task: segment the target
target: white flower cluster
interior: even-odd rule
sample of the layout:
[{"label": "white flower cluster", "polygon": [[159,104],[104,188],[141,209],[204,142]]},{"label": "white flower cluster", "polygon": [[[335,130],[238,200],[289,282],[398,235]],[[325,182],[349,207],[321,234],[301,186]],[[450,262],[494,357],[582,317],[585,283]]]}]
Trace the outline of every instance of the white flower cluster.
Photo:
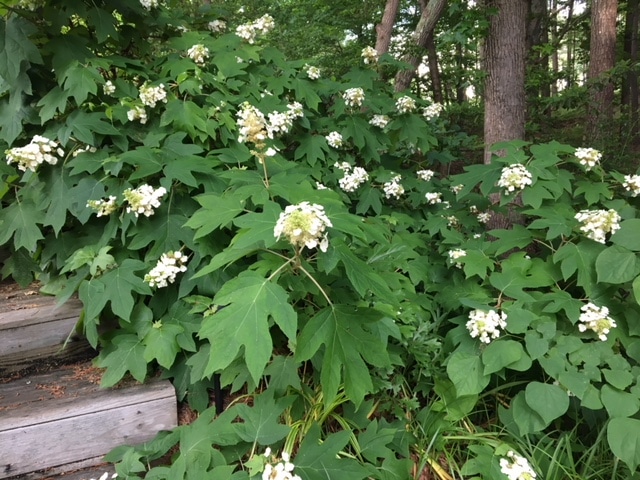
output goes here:
[{"label": "white flower cluster", "polygon": [[579,159],[579,163],[585,167],[586,171],[590,170],[597,165],[598,165],[602,155],[599,151],[592,148],[577,148],[575,152],[575,156]]},{"label": "white flower cluster", "polygon": [[438,192],[427,192],[425,195],[426,200],[427,199],[428,203],[434,205],[440,203],[442,203],[442,194]]},{"label": "white flower cluster", "polygon": [[236,28],[236,35],[245,40],[250,44],[254,43],[258,35],[265,35],[275,27],[274,19],[269,15],[265,14],[260,18],[253,22],[241,25]]},{"label": "white flower cluster", "polygon": [[368,123],[379,128],[385,128],[388,124],[390,120],[390,118],[386,115],[377,114],[372,117],[372,119]]},{"label": "white flower cluster", "polygon": [[590,302],[580,308],[582,312],[578,321],[583,322],[578,325],[579,332],[584,332],[587,330],[591,330],[596,333],[601,341],[606,341],[609,333],[611,329],[617,326],[616,322],[609,316],[609,309],[605,306],[599,307]]},{"label": "white flower cluster", "polygon": [[469,321],[467,321],[466,326],[472,338],[479,337],[480,341],[484,343],[490,343],[492,339],[498,338],[500,335],[500,328],[504,329],[507,325],[506,321],[507,315],[503,312],[499,314],[494,310],[485,311],[476,309],[469,313]]},{"label": "white flower cluster", "polygon": [[162,187],[155,189],[151,186],[147,184],[144,184],[135,189],[130,188],[124,191],[123,194],[129,205],[126,209],[127,213],[133,212],[136,217],[142,214],[148,217],[154,214],[154,209],[160,207],[160,198],[167,193],[166,189]]},{"label": "white flower cluster", "polygon": [[342,135],[338,132],[336,131],[332,131],[326,136],[325,137],[329,145],[334,148],[340,148],[343,144],[343,139]]},{"label": "white flower cluster", "polygon": [[167,93],[163,84],[156,86],[149,86],[146,82],[140,87],[139,92],[140,98],[143,104],[152,108],[155,107],[157,102],[162,102],[167,103]]},{"label": "white flower cluster", "polygon": [[209,58],[209,49],[205,45],[201,44],[195,44],[187,50],[187,56],[193,60],[196,64],[200,65],[204,65],[205,61]]},{"label": "white flower cluster", "polygon": [[326,215],[323,206],[316,204],[311,204],[305,201],[295,205],[290,205],[285,208],[285,211],[280,214],[274,229],[274,236],[278,239],[284,235],[292,245],[298,248],[306,247],[310,249],[318,247],[324,252],[328,249],[328,237],[326,231],[326,227],[332,227],[332,223]]},{"label": "white flower cluster", "polygon": [[403,96],[398,98],[395,105],[397,110],[400,114],[409,113],[413,112],[416,108],[416,103],[414,99],[408,96]]},{"label": "white flower cluster", "polygon": [[95,153],[97,150],[97,148],[90,145],[85,145],[83,146],[75,149],[72,153],[72,157],[74,158],[81,154],[82,153]]},{"label": "white flower cluster", "polygon": [[463,190],[464,186],[463,184],[460,184],[456,185],[452,185],[450,188],[450,189],[453,193],[457,195],[458,194]]},{"label": "white flower cluster", "polygon": [[207,26],[210,31],[214,33],[218,33],[223,32],[226,30],[227,26],[225,21],[219,20],[214,20],[210,22],[209,22]]},{"label": "white flower cluster", "polygon": [[87,203],[87,207],[97,212],[97,217],[106,216],[110,215],[112,213],[117,209],[116,198],[115,196],[109,196],[108,199],[90,200]]},{"label": "white flower cluster", "polygon": [[345,91],[342,95],[342,97],[347,105],[352,108],[356,108],[361,107],[363,103],[365,98],[365,94],[363,89],[359,87],[350,88]]},{"label": "white flower cluster", "polygon": [[343,171],[344,175],[339,181],[339,185],[342,190],[346,192],[354,192],[360,185],[369,180],[369,176],[366,170],[361,167],[352,167],[348,162],[343,162],[340,164],[337,163],[333,166]]},{"label": "white flower cluster", "polygon": [[580,230],[589,238],[597,242],[604,244],[606,240],[606,233],[615,233],[620,227],[619,222],[621,218],[615,210],[611,209],[607,210],[583,210],[576,214],[574,218],[582,223]]},{"label": "white flower cluster", "polygon": [[103,86],[103,93],[106,95],[112,95],[116,92],[116,88],[115,86],[111,80],[107,80]]},{"label": "white flower cluster", "polygon": [[478,213],[476,219],[477,217],[478,222],[485,224],[488,223],[491,218],[491,213],[489,212],[481,212],[479,213]]},{"label": "white flower cluster", "polygon": [[304,69],[307,74],[308,78],[312,80],[316,80],[320,78],[321,74],[321,72],[319,68],[315,66],[312,66],[308,64],[304,66]]},{"label": "white flower cluster", "polygon": [[378,54],[374,47],[368,46],[361,51],[361,57],[362,57],[365,64],[374,64],[378,62]]},{"label": "white flower cluster", "polygon": [[32,11],[36,10],[36,9],[44,6],[45,2],[44,0],[20,0],[18,4],[18,7]]},{"label": "white flower cluster", "polygon": [[247,102],[244,102],[241,106],[240,110],[237,114],[237,124],[239,129],[239,133],[238,141],[241,143],[251,143],[261,145],[268,137],[266,117],[258,109]]},{"label": "white flower cluster", "polygon": [[168,284],[174,282],[178,273],[185,272],[187,269],[186,265],[188,258],[186,255],[179,251],[163,253],[156,265],[144,278],[144,282],[148,283],[150,287],[156,287],[160,288],[168,286]]},{"label": "white flower cluster", "polygon": [[418,178],[424,181],[430,181],[436,173],[434,171],[427,169],[423,169],[425,170],[419,170],[415,173],[418,177]]},{"label": "white flower cluster", "polygon": [[532,185],[532,175],[523,164],[514,164],[505,167],[502,169],[501,176],[497,184],[500,187],[506,188],[506,193],[507,195],[517,190],[522,190],[528,185]]},{"label": "white flower cluster", "polygon": [[301,478],[293,473],[295,466],[294,464],[290,462],[290,457],[287,452],[283,452],[281,456],[281,461],[271,455],[271,449],[267,448],[264,455],[267,459],[262,475],[262,480],[301,480]]},{"label": "white flower cluster", "polygon": [[429,120],[437,117],[440,115],[444,108],[442,104],[438,103],[435,103],[428,106],[423,109],[423,116],[427,119]]},{"label": "white flower cluster", "polygon": [[401,195],[403,195],[405,191],[404,187],[399,183],[401,179],[401,175],[395,175],[391,180],[383,184],[383,190],[387,199],[393,197],[399,199]]},{"label": "white flower cluster", "polygon": [[459,249],[455,249],[453,250],[449,250],[448,252],[449,260],[453,263],[455,263],[455,267],[462,268],[462,264],[458,261],[461,258],[466,256],[467,254],[465,250]]},{"label": "white flower cluster", "polygon": [[625,175],[624,179],[623,186],[627,191],[631,192],[631,195],[634,197],[640,194],[640,175]]},{"label": "white flower cluster", "polygon": [[141,5],[146,9],[149,10],[153,8],[157,8],[158,6],[158,0],[140,0]]},{"label": "white flower cluster", "polygon": [[22,147],[15,147],[5,151],[7,164],[18,163],[18,169],[22,171],[30,170],[34,173],[39,165],[46,162],[54,166],[60,158],[64,156],[64,152],[57,142],[36,134],[32,139],[30,143]]},{"label": "white flower cluster", "polygon": [[279,112],[275,111],[268,114],[268,122],[266,126],[269,138],[273,138],[274,135],[287,133],[291,128],[295,119],[296,118],[304,116],[303,107],[299,102],[295,102],[288,105],[286,112]]},{"label": "white flower cluster", "polygon": [[521,456],[510,450],[507,454],[507,458],[501,458],[500,461],[501,473],[507,476],[509,480],[531,480],[536,479],[537,475],[527,460]]},{"label": "white flower cluster", "polygon": [[142,124],[146,124],[148,117],[146,111],[144,107],[139,105],[135,106],[127,112],[127,116],[130,121],[138,120]]}]

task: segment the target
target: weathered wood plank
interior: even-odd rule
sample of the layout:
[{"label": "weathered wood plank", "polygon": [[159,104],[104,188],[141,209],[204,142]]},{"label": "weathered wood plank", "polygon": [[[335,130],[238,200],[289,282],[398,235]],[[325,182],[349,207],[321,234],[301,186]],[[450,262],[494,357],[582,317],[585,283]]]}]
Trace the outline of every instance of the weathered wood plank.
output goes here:
[{"label": "weathered wood plank", "polygon": [[173,428],[177,423],[177,410],[175,392],[171,383],[162,381],[152,381],[145,385],[134,383],[110,389],[100,389],[97,383],[97,376],[88,369],[78,374],[77,369],[66,368],[44,375],[19,379],[0,386],[0,467],[0,479],[92,458],[99,458],[118,445],[139,443],[150,440],[158,431]]},{"label": "weathered wood plank", "polygon": [[8,480],[98,480],[106,472],[109,480],[115,472],[114,465],[102,463],[102,457],[95,458],[73,463],[58,467],[54,467],[39,471],[19,475],[14,477],[10,477]]}]

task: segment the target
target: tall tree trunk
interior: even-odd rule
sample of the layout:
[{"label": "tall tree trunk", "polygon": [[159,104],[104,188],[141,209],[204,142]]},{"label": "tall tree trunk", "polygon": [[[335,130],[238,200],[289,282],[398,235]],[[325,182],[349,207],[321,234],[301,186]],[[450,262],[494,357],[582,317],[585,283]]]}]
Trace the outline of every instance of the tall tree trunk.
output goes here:
[{"label": "tall tree trunk", "polygon": [[531,64],[540,74],[537,76],[542,80],[537,89],[538,90],[530,93],[546,98],[550,97],[549,66],[549,55],[540,51],[539,47],[549,43],[549,19],[547,5],[547,0],[529,0],[530,4],[529,11],[529,19],[527,27],[527,49]]},{"label": "tall tree trunk", "polygon": [[[464,75],[460,75],[457,80],[456,91],[456,102],[460,104],[464,103],[466,100],[466,89],[465,82],[466,78]],[[456,43],[456,68],[459,72],[463,72],[464,59],[463,45],[460,43]]]},{"label": "tall tree trunk", "polygon": [[[566,76],[567,88],[572,87],[575,81],[575,76],[574,55],[573,55],[575,39],[574,33],[571,29],[568,33],[566,48],[566,67],[565,67],[567,71]],[[569,24],[573,21],[574,7],[574,0],[570,0],[568,4],[567,23]]]},{"label": "tall tree trunk", "polygon": [[604,133],[603,128],[613,116],[614,84],[605,78],[605,74],[615,66],[616,52],[616,34],[617,0],[593,0],[591,8],[591,34],[590,59],[588,72],[589,92],[589,101],[587,133],[592,142],[601,139]]},{"label": "tall tree trunk", "polygon": [[437,54],[436,45],[432,35],[430,35],[427,40],[426,44],[429,68],[429,73],[432,84],[432,89],[434,101],[438,103],[444,103],[443,93],[438,61]]},{"label": "tall tree trunk", "polygon": [[491,147],[494,143],[524,138],[526,113],[525,88],[526,38],[526,27],[528,7],[528,0],[488,0],[486,5],[493,8],[498,12],[491,17],[486,47],[486,66],[487,76],[485,86],[485,111],[484,134],[485,147],[484,162],[491,163]]},{"label": "tall tree trunk", "polygon": [[[429,35],[432,35],[438,20],[441,16],[447,3],[447,0],[430,0],[422,10],[421,16],[415,31],[412,37],[412,43],[418,51],[425,49]],[[413,68],[400,71],[396,76],[395,81],[395,91],[401,91],[408,88],[415,74],[415,70],[420,63],[422,56],[413,51],[407,54],[402,60],[410,64]]]},{"label": "tall tree trunk", "polygon": [[375,48],[379,56],[388,52],[392,35],[393,28],[399,7],[400,0],[387,0],[381,21],[376,27],[376,33],[377,35]]},{"label": "tall tree trunk", "polygon": [[626,74],[623,85],[622,94],[622,102],[628,109],[631,119],[632,126],[637,129],[639,102],[639,93],[638,74],[634,67],[638,62],[639,57],[638,52],[638,32],[640,21],[640,0],[628,0],[624,36],[624,48],[625,60],[628,60],[631,66],[631,70]]}]

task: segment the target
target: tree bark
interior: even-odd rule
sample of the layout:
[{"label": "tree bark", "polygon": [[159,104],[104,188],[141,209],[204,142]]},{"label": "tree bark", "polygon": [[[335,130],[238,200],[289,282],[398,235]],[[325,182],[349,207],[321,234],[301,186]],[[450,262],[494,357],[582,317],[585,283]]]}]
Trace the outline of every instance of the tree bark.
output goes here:
[{"label": "tree bark", "polygon": [[376,27],[376,33],[377,35],[375,48],[379,56],[388,52],[392,35],[393,28],[399,7],[400,0],[387,0],[381,21]]},{"label": "tree bark", "polygon": [[[412,37],[412,44],[416,46],[417,51],[425,49],[430,35],[432,35],[438,20],[441,16],[447,3],[447,0],[430,0],[422,11],[421,16],[415,31]],[[421,55],[416,55],[415,52],[409,52],[402,60],[412,65],[412,68],[400,71],[396,76],[395,81],[395,91],[401,91],[408,88],[415,74],[417,67],[421,61]]]},{"label": "tree bark", "polygon": [[606,78],[606,74],[614,67],[616,58],[616,36],[617,0],[593,0],[591,15],[591,35],[590,58],[588,71],[589,93],[589,101],[587,133],[591,142],[596,142],[605,135],[606,129],[602,128],[610,121],[613,115],[614,84]]},{"label": "tree bark", "polygon": [[533,93],[537,96],[548,98],[551,94],[551,86],[549,80],[549,55],[535,48],[549,43],[549,17],[547,5],[547,0],[529,0],[530,4],[529,13],[529,18],[527,28],[527,49],[529,57],[532,61],[532,66],[540,72],[538,76],[541,80],[541,82]]},{"label": "tree bark", "polygon": [[495,9],[497,13],[491,17],[486,45],[486,64],[487,76],[485,84],[485,111],[484,134],[485,145],[484,162],[491,163],[491,146],[497,142],[519,139],[524,139],[526,115],[525,78],[526,50],[526,35],[528,4],[527,0],[489,0],[486,5]]},{"label": "tree bark", "polygon": [[428,37],[426,46],[429,66],[429,73],[432,85],[433,98],[436,103],[444,103],[443,93],[439,67],[436,46],[436,45],[432,35]]},{"label": "tree bark", "polygon": [[625,60],[629,61],[631,69],[626,75],[624,81],[622,91],[622,102],[628,109],[632,125],[637,128],[639,109],[639,93],[638,72],[633,68],[637,63],[639,58],[638,51],[638,32],[640,21],[640,0],[629,0],[627,6],[627,10],[625,22],[624,41],[624,50]]}]

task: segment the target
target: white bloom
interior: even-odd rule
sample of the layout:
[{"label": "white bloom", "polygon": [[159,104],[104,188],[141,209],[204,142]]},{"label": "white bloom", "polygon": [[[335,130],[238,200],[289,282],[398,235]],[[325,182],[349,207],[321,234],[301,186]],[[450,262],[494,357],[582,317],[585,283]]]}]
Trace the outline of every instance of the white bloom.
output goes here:
[{"label": "white bloom", "polygon": [[280,459],[271,455],[271,451],[268,447],[264,455],[267,459],[262,474],[262,480],[301,480],[299,476],[292,473],[296,466],[290,461],[290,456],[287,452],[283,452]]},{"label": "white bloom", "polygon": [[156,287],[160,288],[168,286],[168,284],[174,282],[178,273],[185,272],[187,269],[186,265],[188,258],[186,255],[179,251],[171,252],[164,253],[158,261],[156,265],[144,278],[144,282],[148,283],[150,287]]},{"label": "white bloom", "polygon": [[147,122],[148,118],[146,111],[144,107],[139,105],[135,106],[127,112],[127,116],[130,121],[139,120],[140,124],[144,124]]},{"label": "white bloom", "polygon": [[97,217],[107,216],[114,212],[117,208],[115,196],[109,196],[108,199],[90,200],[87,203],[87,207],[97,212]]},{"label": "white bloom", "polygon": [[575,218],[582,223],[580,230],[589,238],[600,243],[605,243],[606,239],[606,233],[615,233],[620,227],[619,223],[620,217],[618,213],[612,209],[607,210],[583,210],[576,214]]},{"label": "white bloom", "polygon": [[627,191],[631,192],[631,195],[634,197],[640,194],[640,175],[625,175],[624,179],[623,186]]},{"label": "white bloom", "polygon": [[582,312],[578,321],[583,322],[578,325],[579,332],[584,332],[588,329],[596,333],[601,341],[606,341],[609,333],[611,329],[617,326],[616,322],[609,316],[609,309],[605,306],[599,307],[590,302],[580,308]]},{"label": "white bloom", "polygon": [[200,65],[204,65],[205,61],[209,58],[209,49],[202,44],[197,44],[190,47],[187,51],[187,56],[192,59],[195,63]]},{"label": "white bloom", "polygon": [[81,154],[82,153],[95,153],[97,150],[97,148],[90,145],[84,145],[84,146],[76,148],[72,153],[72,157],[74,158]]},{"label": "white bloom", "polygon": [[459,223],[458,218],[454,215],[444,217],[447,219],[448,225],[450,227],[454,227],[458,225]]},{"label": "white bloom", "polygon": [[390,120],[389,116],[377,114],[372,117],[372,119],[368,122],[372,125],[377,127],[382,128],[386,127]]},{"label": "white bloom", "polygon": [[521,190],[525,188],[525,186],[532,184],[532,178],[531,174],[523,164],[514,164],[505,167],[502,169],[501,176],[497,184],[500,187],[506,188],[506,193],[507,195],[517,190]]},{"label": "white bloom", "polygon": [[22,147],[15,147],[5,151],[7,164],[18,163],[18,169],[22,171],[30,170],[35,172],[38,166],[45,162],[55,166],[58,160],[64,156],[64,152],[57,142],[36,134],[32,139],[30,143]]},{"label": "white bloom", "polygon": [[477,218],[478,222],[486,224],[487,223],[488,223],[491,217],[491,213],[489,212],[482,212],[477,214]]},{"label": "white bloom", "polygon": [[225,21],[219,20],[216,20],[209,22],[207,26],[210,31],[214,33],[219,33],[225,31],[227,26]]},{"label": "white bloom", "polygon": [[246,101],[241,105],[241,109],[237,114],[237,124],[239,131],[238,141],[241,143],[263,144],[267,138],[271,138],[267,129],[267,122],[263,113]]},{"label": "white bloom", "polygon": [[454,185],[450,187],[450,190],[456,195],[460,193],[464,187],[464,185],[462,184],[457,184],[459,185]]},{"label": "white bloom", "polygon": [[369,180],[369,176],[367,172],[364,168],[360,167],[354,167],[350,173],[350,164],[348,169],[342,169],[345,173],[343,177],[339,181],[339,185],[342,190],[346,192],[353,192],[361,185],[365,182]]},{"label": "white bloom", "polygon": [[428,106],[423,109],[423,116],[427,119],[429,120],[437,117],[440,115],[444,108],[442,104],[438,103],[435,103]]},{"label": "white bloom", "polygon": [[236,35],[245,40],[250,44],[254,43],[258,35],[266,35],[275,25],[273,18],[269,15],[265,13],[262,17],[255,21],[250,23],[241,25],[236,28]]},{"label": "white bloom", "polygon": [[154,209],[160,207],[160,198],[167,193],[166,189],[162,187],[155,189],[148,184],[144,184],[135,189],[130,188],[124,191],[124,196],[129,205],[126,209],[127,213],[133,212],[136,217],[142,214],[148,217],[154,214]]},{"label": "white bloom", "polygon": [[449,257],[450,262],[455,264],[458,268],[462,268],[462,265],[458,260],[463,257],[467,255],[466,251],[461,249],[456,249],[452,250],[449,250],[447,253]]},{"label": "white bloom", "polygon": [[281,213],[274,228],[274,236],[278,239],[284,235],[291,244],[297,248],[301,248],[306,247],[310,249],[318,247],[324,252],[328,249],[328,237],[326,231],[326,227],[332,227],[332,223],[326,215],[323,206],[316,204],[311,204],[305,201],[295,205],[290,205],[286,207],[284,212]]},{"label": "white bloom", "polygon": [[383,190],[387,199],[393,197],[399,199],[401,195],[403,195],[405,191],[404,187],[399,183],[401,179],[401,175],[396,175],[390,181],[383,183]]},{"label": "white bloom", "polygon": [[140,0],[141,5],[146,9],[149,10],[152,8],[157,8],[158,6],[158,0]]},{"label": "white bloom", "polygon": [[579,163],[584,166],[586,171],[588,171],[598,164],[602,156],[602,155],[599,151],[592,148],[577,148],[575,152],[575,156],[579,159]]},{"label": "white bloom", "polygon": [[328,189],[324,184],[320,182],[316,182],[316,186],[317,190],[326,190]]},{"label": "white bloom", "polygon": [[427,169],[423,169],[425,170],[420,170],[415,173],[418,177],[418,178],[424,181],[430,181],[436,173],[434,171]]},{"label": "white bloom", "polygon": [[507,458],[502,458],[500,461],[501,473],[507,476],[509,480],[534,480],[537,476],[537,475],[527,460],[523,457],[510,450],[507,454]]},{"label": "white bloom", "polygon": [[378,59],[378,54],[374,47],[368,46],[362,50],[361,55],[365,64],[373,64],[377,63]]},{"label": "white bloom", "polygon": [[319,68],[315,66],[308,65],[304,65],[304,69],[307,74],[308,78],[312,80],[316,80],[320,78],[321,74],[321,72]]},{"label": "white bloom", "polygon": [[352,167],[348,162],[335,162],[333,166],[338,169],[342,170],[347,173],[351,171]]},{"label": "white bloom", "polygon": [[332,131],[326,136],[325,137],[329,145],[334,148],[340,148],[343,144],[343,139],[342,135],[338,132],[336,131]]},{"label": "white bloom", "polygon": [[111,80],[107,80],[103,86],[103,93],[106,95],[110,95],[114,94],[116,90],[115,86]]},{"label": "white bloom", "polygon": [[167,102],[167,93],[163,84],[156,86],[150,86],[146,82],[140,87],[139,92],[140,98],[143,104],[152,108],[155,107],[157,102]]},{"label": "white bloom", "polygon": [[416,103],[414,99],[408,96],[404,96],[399,98],[398,98],[395,105],[398,112],[402,114],[409,113],[413,112],[416,108]]},{"label": "white bloom", "polygon": [[442,197],[441,193],[437,192],[429,192],[425,194],[425,198],[426,198],[429,204],[437,204],[442,202]]},{"label": "white bloom", "polygon": [[418,65],[416,72],[418,77],[423,79],[427,77],[429,74],[429,70],[430,72],[429,66],[423,62]]},{"label": "white bloom", "polygon": [[479,337],[480,341],[484,343],[490,343],[492,339],[498,338],[500,335],[500,328],[504,329],[507,325],[506,323],[507,315],[503,312],[499,314],[494,310],[485,311],[476,309],[469,313],[469,321],[467,321],[466,326],[472,338]]},{"label": "white bloom", "polygon": [[357,87],[354,88],[350,88],[345,91],[342,96],[345,102],[348,106],[352,108],[356,108],[361,107],[365,98],[364,89]]}]

